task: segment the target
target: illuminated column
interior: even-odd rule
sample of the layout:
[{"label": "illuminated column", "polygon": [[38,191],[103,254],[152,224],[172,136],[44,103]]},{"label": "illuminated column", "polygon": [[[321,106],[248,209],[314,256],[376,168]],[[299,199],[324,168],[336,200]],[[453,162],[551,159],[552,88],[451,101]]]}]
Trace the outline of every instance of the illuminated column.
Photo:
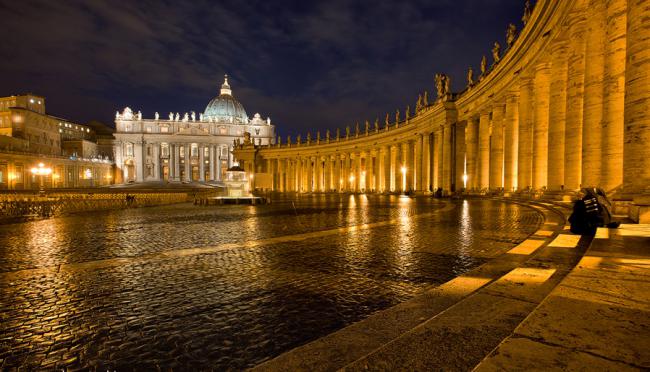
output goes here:
[{"label": "illuminated column", "polygon": [[137,140],[134,145],[135,168],[136,174],[136,182],[142,182],[143,180],[144,167],[143,150],[143,142]]},{"label": "illuminated column", "polygon": [[361,190],[361,170],[362,172],[361,163],[361,153],[355,153],[354,156],[354,176],[353,191],[356,192],[360,192]]},{"label": "illuminated column", "polygon": [[479,123],[474,118],[470,118],[467,122],[465,136],[466,158],[467,188],[473,190],[479,187],[478,168],[478,129]]},{"label": "illuminated column", "polygon": [[335,154],[334,159],[335,159],[334,170],[334,177],[335,189],[339,192],[343,191],[342,190],[342,185],[341,164],[341,155],[337,154]]},{"label": "illuminated column", "polygon": [[574,13],[569,16],[569,39],[567,85],[566,123],[565,132],[565,157],[564,184],[566,190],[574,190],[580,188],[582,165],[581,167],[582,148],[583,104],[585,56],[585,14],[586,10],[582,7],[577,7]]},{"label": "illuminated column", "polygon": [[607,193],[611,192],[623,184],[624,117],[625,85],[620,82],[625,81],[626,27],[627,15],[626,11],[627,5],[627,0],[606,1],[607,7],[606,11],[607,21],[605,51],[605,68],[603,108],[602,175],[601,184]]},{"label": "illuminated column", "polygon": [[379,173],[380,177],[380,186],[381,192],[385,192],[389,191],[390,187],[390,179],[389,175],[390,169],[390,149],[386,146],[382,146],[380,149],[379,165],[380,169]]},{"label": "illuminated column", "polygon": [[215,151],[217,152],[215,156],[216,160],[216,176],[215,180],[222,181],[222,169],[221,171],[222,163],[221,157],[222,151],[222,147],[218,146]]},{"label": "illuminated column", "polygon": [[504,105],[501,101],[493,106],[493,111],[491,125],[492,129],[490,139],[490,167],[489,186],[491,190],[503,187],[503,155],[504,151],[503,146],[503,131]]},{"label": "illuminated column", "polygon": [[550,64],[543,63],[536,66],[534,82],[533,111],[533,142],[532,165],[532,185],[534,189],[538,190],[547,185],[548,157],[548,141],[549,119],[550,78]]},{"label": "illuminated column", "polygon": [[175,143],[174,148],[174,155],[173,153],[174,159],[174,181],[181,181],[180,176],[180,145]]},{"label": "illuminated column", "polygon": [[479,183],[478,185],[479,189],[487,189],[489,186],[489,177],[490,155],[490,134],[489,130],[490,118],[490,114],[487,110],[480,113],[478,136],[478,146],[479,150],[478,157],[478,177]]},{"label": "illuminated column", "polygon": [[168,176],[169,181],[170,181],[174,180],[175,166],[175,145],[171,143],[169,145],[168,143],[169,149],[169,172]]},{"label": "illuminated column", "polygon": [[424,192],[428,192],[432,190],[431,175],[431,135],[428,131],[424,133],[422,139],[423,143],[422,144],[422,189]]},{"label": "illuminated column", "polygon": [[414,188],[413,179],[413,175],[414,171],[413,166],[413,141],[407,141],[402,144],[402,163],[401,161],[402,166],[406,167],[406,183],[404,186],[403,191],[410,191]]},{"label": "illuminated column", "polygon": [[192,181],[190,163],[191,163],[190,159],[191,151],[190,153],[191,145],[192,144],[186,143],[184,145],[184,169],[185,173],[184,180],[189,182]]},{"label": "illuminated column", "polygon": [[443,149],[443,128],[441,125],[436,131],[435,140],[434,165],[435,183],[434,188],[442,188],[443,184],[442,179],[442,169],[443,155],[442,157]]},{"label": "illuminated column", "polygon": [[160,153],[160,143],[154,143],[153,146],[154,146],[153,150],[154,168],[154,176],[155,180],[160,181],[161,179],[161,174]]},{"label": "illuminated column", "polygon": [[650,5],[647,1],[637,0],[629,0],[628,4],[627,19],[627,62],[625,74],[625,95],[624,118],[625,131],[624,138],[624,172],[623,177],[625,193],[640,193],[649,191],[650,179],[650,59]]},{"label": "illuminated column", "polygon": [[214,182],[215,178],[215,146],[211,144],[210,146],[209,144],[209,180]]},{"label": "illuminated column", "polygon": [[367,192],[372,192],[375,188],[374,183],[374,179],[373,177],[374,173],[373,150],[368,150],[365,161],[366,183],[365,188]]},{"label": "illuminated column", "polygon": [[199,145],[199,181],[201,182],[205,182],[205,168],[204,150],[205,152],[203,145]]},{"label": "illuminated column", "polygon": [[423,176],[423,163],[424,165],[423,156],[424,151],[423,149],[424,143],[424,139],[422,134],[417,134],[414,152],[414,183],[416,191],[424,191],[425,188],[424,183],[425,180]]},{"label": "illuminated column", "polygon": [[604,0],[591,0],[589,7],[589,13],[587,18],[586,47],[584,74],[583,120],[582,137],[582,186],[595,186],[600,185],[601,173],[603,93],[605,35],[604,34],[605,27]]},{"label": "illuminated column", "polygon": [[330,156],[324,156],[326,157],[321,157],[321,160],[323,164],[323,180],[322,191],[327,192],[331,191],[331,163]]},{"label": "illuminated column", "polygon": [[389,174],[390,184],[389,188],[391,192],[397,191],[398,182],[396,179],[398,168],[397,162],[398,156],[398,149],[396,145],[392,145],[390,148]]},{"label": "illuminated column", "polygon": [[548,154],[548,177],[547,183],[548,189],[556,191],[561,189],[564,184],[564,155],[565,144],[567,80],[568,69],[567,42],[561,41],[552,46],[551,55],[551,63],[549,113]]},{"label": "illuminated column", "polygon": [[442,186],[445,196],[450,192],[451,184],[451,179],[452,153],[451,149],[452,147],[451,124],[446,124],[443,128],[443,137],[442,144],[443,148],[442,157]]},{"label": "illuminated column", "polygon": [[517,188],[518,174],[518,132],[519,130],[518,93],[510,92],[506,96],[505,121],[504,126],[504,189],[511,192]]},{"label": "illuminated column", "polygon": [[533,80],[528,77],[522,77],[520,84],[519,117],[519,137],[518,160],[518,183],[519,189],[526,189],[532,186],[532,164],[533,136]]},{"label": "illuminated column", "polygon": [[459,191],[466,186],[464,186],[464,181],[463,177],[465,174],[465,157],[466,153],[465,144],[466,121],[455,124],[455,162],[455,177],[454,181],[455,187],[455,191]]}]

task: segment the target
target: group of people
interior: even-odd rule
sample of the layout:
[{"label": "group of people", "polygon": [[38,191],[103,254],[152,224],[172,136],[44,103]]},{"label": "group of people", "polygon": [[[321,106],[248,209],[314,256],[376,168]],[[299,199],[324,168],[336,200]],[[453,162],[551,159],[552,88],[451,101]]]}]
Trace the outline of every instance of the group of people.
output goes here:
[{"label": "group of people", "polygon": [[593,187],[581,189],[582,197],[574,202],[573,212],[569,218],[571,225],[570,229],[572,233],[583,235],[594,235],[598,227],[617,228],[621,223],[612,220],[611,209],[611,203],[607,198],[605,193],[602,189]]}]

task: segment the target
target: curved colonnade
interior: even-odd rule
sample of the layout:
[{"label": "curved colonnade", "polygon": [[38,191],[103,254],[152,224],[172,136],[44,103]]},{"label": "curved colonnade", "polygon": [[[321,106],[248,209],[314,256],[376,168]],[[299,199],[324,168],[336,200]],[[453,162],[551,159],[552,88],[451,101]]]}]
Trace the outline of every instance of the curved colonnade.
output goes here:
[{"label": "curved colonnade", "polygon": [[266,146],[242,145],[234,153],[248,172],[268,175],[268,188],[282,192],[425,192],[440,189],[445,195],[465,188],[470,191],[503,190],[507,192],[529,190],[571,191],[583,186],[597,185],[621,197],[638,195],[648,191],[650,181],[650,3],[642,0],[539,0],[523,30],[505,54],[474,83],[461,93],[442,93],[432,104],[419,108],[414,116],[390,124],[347,131],[346,135],[313,139]]}]

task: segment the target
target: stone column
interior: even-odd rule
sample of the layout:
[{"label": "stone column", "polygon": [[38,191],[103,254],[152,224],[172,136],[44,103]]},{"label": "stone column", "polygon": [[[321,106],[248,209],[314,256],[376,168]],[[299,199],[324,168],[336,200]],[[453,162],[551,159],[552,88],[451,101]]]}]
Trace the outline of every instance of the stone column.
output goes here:
[{"label": "stone column", "polygon": [[379,173],[378,171],[379,179],[379,190],[382,192],[386,192],[389,188],[389,179],[388,175],[389,169],[389,148],[386,146],[381,146],[379,153]]},{"label": "stone column", "polygon": [[564,160],[565,164],[564,177],[565,190],[574,190],[580,187],[582,176],[582,146],[583,106],[585,56],[585,15],[586,9],[578,7],[568,16],[569,29],[568,71],[567,78],[567,96],[565,138],[565,153]]},{"label": "stone column", "polygon": [[551,63],[549,113],[548,154],[548,174],[547,185],[549,190],[556,191],[560,190],[564,184],[564,158],[566,118],[566,95],[568,67],[567,42],[561,41],[553,45],[551,51]]},{"label": "stone column", "polygon": [[193,181],[192,180],[191,169],[191,144],[187,143],[184,145],[185,161],[185,180],[189,182]]},{"label": "stone column", "polygon": [[428,131],[424,133],[423,138],[422,151],[422,187],[424,192],[428,192],[432,190],[431,173],[431,135]]},{"label": "stone column", "polygon": [[180,145],[175,143],[174,148],[174,181],[178,181],[177,182],[181,181],[180,176]]},{"label": "stone column", "polygon": [[518,181],[519,189],[526,189],[532,186],[533,125],[533,79],[526,77],[522,77],[520,84],[519,117],[519,138],[518,161]]},{"label": "stone column", "polygon": [[354,163],[354,173],[355,177],[354,181],[354,185],[353,187],[355,192],[360,192],[361,190],[361,173],[362,169],[361,164],[361,153],[355,153],[354,156],[355,156]]},{"label": "stone column", "polygon": [[210,144],[209,149],[209,177],[210,181],[214,181],[215,179],[215,146]]},{"label": "stone column", "polygon": [[550,63],[541,63],[536,66],[534,82],[533,131],[532,185],[534,189],[538,190],[547,186],[548,158],[548,141],[549,119],[550,78]]},{"label": "stone column", "polygon": [[374,175],[373,168],[374,166],[372,150],[369,150],[366,154],[365,162],[366,182],[365,188],[367,193],[371,192],[374,188],[373,179],[373,173]]},{"label": "stone column", "polygon": [[606,2],[606,17],[605,68],[603,104],[602,163],[601,185],[609,195],[623,184],[624,117],[625,72],[627,4],[626,0],[611,0]]},{"label": "stone column", "polygon": [[624,193],[629,194],[637,194],[649,191],[650,179],[650,43],[650,3],[642,0],[629,0],[627,14],[627,41],[626,48],[627,54],[625,75],[624,136],[624,172],[623,177]]},{"label": "stone column", "polygon": [[490,112],[486,110],[480,113],[479,123],[478,140],[479,153],[478,154],[478,169],[479,183],[478,185],[479,189],[485,189],[489,188],[490,145],[490,134],[489,130],[490,118]]},{"label": "stone column", "polygon": [[423,166],[424,163],[423,158],[424,148],[423,150],[424,143],[424,139],[422,134],[418,134],[416,140],[414,152],[414,164],[415,168],[414,177],[414,183],[416,191],[422,192],[425,191],[424,180],[423,173],[424,175]]},{"label": "stone column", "polygon": [[322,157],[318,156],[314,158],[315,164],[315,191],[317,192],[321,192],[325,190],[323,190],[324,178],[323,161]]},{"label": "stone column", "polygon": [[601,174],[603,93],[605,34],[605,14],[604,0],[590,0],[586,37],[586,59],[584,71],[583,127],[582,132],[582,186],[596,186],[600,184]]},{"label": "stone column", "polygon": [[437,188],[443,188],[443,152],[444,148],[443,147],[444,135],[443,126],[440,126],[436,132],[436,136],[435,143],[436,141],[435,161],[434,161],[436,168],[435,173],[436,177],[435,186]]},{"label": "stone column", "polygon": [[169,148],[169,169],[168,180],[170,181],[174,180],[175,169],[175,146],[172,142],[168,144]]},{"label": "stone column", "polygon": [[451,187],[452,166],[453,162],[452,157],[452,142],[451,125],[447,123],[443,128],[443,137],[442,144],[443,148],[442,157],[442,184],[443,192],[446,196],[449,194]]},{"label": "stone column", "polygon": [[222,148],[221,146],[217,146],[215,151],[217,152],[215,158],[216,156],[216,180],[221,181],[222,181],[222,161],[221,156],[222,152]]},{"label": "stone column", "polygon": [[160,181],[161,179],[161,171],[160,154],[160,143],[157,143],[153,144],[154,148],[153,147],[154,168],[154,177],[156,181]]},{"label": "stone column", "polygon": [[145,162],[143,154],[143,147],[144,143],[141,141],[136,141],[134,144],[135,169],[136,173],[136,182],[143,182],[144,178],[143,176],[144,172],[144,166]]},{"label": "stone column", "polygon": [[205,182],[205,161],[204,150],[205,152],[203,145],[199,145],[198,149],[199,151],[199,168],[198,166],[199,172],[199,181],[201,182]]},{"label": "stone column", "polygon": [[490,139],[490,165],[489,188],[493,190],[503,187],[503,121],[505,108],[503,102],[498,102],[493,107],[492,119],[491,123],[492,129]]},{"label": "stone column", "polygon": [[509,92],[506,96],[505,118],[504,129],[504,189],[507,191],[514,191],[518,186],[518,136],[519,129],[518,92]]},{"label": "stone column", "polygon": [[471,190],[474,190],[478,188],[480,184],[478,174],[478,141],[479,123],[474,118],[470,118],[467,123],[465,134],[466,160],[467,188]]},{"label": "stone column", "polygon": [[466,173],[465,166],[465,161],[466,151],[465,144],[466,122],[460,122],[455,124],[455,162],[455,177],[454,181],[455,187],[455,191],[459,191],[466,186],[464,186],[464,181],[463,177]]},{"label": "stone column", "polygon": [[413,166],[413,147],[414,145],[412,141],[408,141],[403,144],[403,156],[402,163],[406,168],[406,184],[403,191],[410,191],[414,189],[414,184],[413,182],[415,170]]}]

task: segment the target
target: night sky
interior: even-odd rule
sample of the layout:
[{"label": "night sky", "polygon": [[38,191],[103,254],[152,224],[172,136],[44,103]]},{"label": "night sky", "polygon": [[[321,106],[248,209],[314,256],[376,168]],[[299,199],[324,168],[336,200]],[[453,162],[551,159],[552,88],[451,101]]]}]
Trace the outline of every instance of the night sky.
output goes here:
[{"label": "night sky", "polygon": [[202,112],[210,99],[218,94],[224,73],[229,74],[234,96],[243,104],[250,118],[258,111],[263,117],[270,116],[282,136],[350,125],[379,117],[381,122],[388,111],[393,119],[397,107],[403,113],[407,104],[413,107],[419,93],[426,90],[434,97],[433,75],[440,71],[451,75],[453,91],[463,90],[468,65],[477,72],[482,54],[489,55],[493,44],[497,39],[503,46],[507,24],[512,21],[520,29],[524,0],[329,1],[69,1],[0,0],[0,67],[0,96],[30,92],[46,96],[48,113],[82,123],[95,119],[111,125],[116,111],[128,106],[151,119],[157,110],[166,119],[168,112]]}]

